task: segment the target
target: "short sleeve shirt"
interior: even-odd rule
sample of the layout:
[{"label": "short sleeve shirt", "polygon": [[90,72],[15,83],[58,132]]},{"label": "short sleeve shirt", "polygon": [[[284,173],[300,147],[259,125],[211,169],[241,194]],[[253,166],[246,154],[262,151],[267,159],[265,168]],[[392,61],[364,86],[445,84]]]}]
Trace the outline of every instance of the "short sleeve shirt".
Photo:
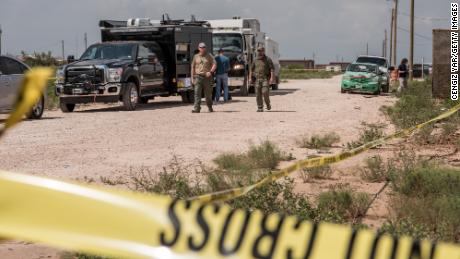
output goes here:
[{"label": "short sleeve shirt", "polygon": [[406,65],[404,64],[400,64],[402,65],[399,65],[398,69],[399,73],[399,77],[404,78],[408,77],[408,73],[407,69],[408,70]]},{"label": "short sleeve shirt", "polygon": [[257,58],[254,62],[252,66],[252,70],[253,70],[256,77],[256,78],[261,79],[268,79],[272,73],[270,72],[274,70],[274,66],[272,61],[269,57],[265,56],[262,58]]},{"label": "short sleeve shirt", "polygon": [[195,74],[198,75],[204,75],[208,72],[211,72],[212,67],[216,62],[214,58],[211,54],[208,53],[204,55],[196,54],[194,57],[192,63],[193,68],[194,66]]}]

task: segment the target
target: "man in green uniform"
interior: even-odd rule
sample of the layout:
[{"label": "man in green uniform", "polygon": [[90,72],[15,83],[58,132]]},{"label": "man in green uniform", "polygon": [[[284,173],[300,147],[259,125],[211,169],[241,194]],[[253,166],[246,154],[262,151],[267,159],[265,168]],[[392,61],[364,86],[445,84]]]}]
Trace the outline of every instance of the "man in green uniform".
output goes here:
[{"label": "man in green uniform", "polygon": [[204,89],[204,93],[209,112],[213,112],[212,104],[213,104],[212,96],[212,92],[211,81],[214,73],[216,69],[216,62],[213,56],[207,52],[205,43],[199,43],[199,53],[195,54],[192,62],[191,69],[192,84],[194,85],[194,108],[192,113],[199,113],[201,109],[201,94]]},{"label": "man in green uniform", "polygon": [[265,55],[265,51],[264,47],[258,47],[258,55],[252,66],[250,77],[251,79],[255,77],[255,87],[257,103],[258,108],[257,112],[263,112],[264,100],[265,102],[267,110],[271,110],[271,107],[269,95],[270,94],[269,90],[270,84],[274,82],[274,67],[273,63],[271,59]]}]

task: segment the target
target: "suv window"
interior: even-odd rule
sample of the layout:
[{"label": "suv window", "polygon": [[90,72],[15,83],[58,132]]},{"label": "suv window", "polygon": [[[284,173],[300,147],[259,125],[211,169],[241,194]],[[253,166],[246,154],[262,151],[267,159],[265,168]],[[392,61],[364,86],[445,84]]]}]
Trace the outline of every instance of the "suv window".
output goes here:
[{"label": "suv window", "polygon": [[18,74],[23,74],[27,69],[24,65],[17,61],[10,58],[5,57],[1,57],[0,60],[0,70],[3,74],[7,75]]}]

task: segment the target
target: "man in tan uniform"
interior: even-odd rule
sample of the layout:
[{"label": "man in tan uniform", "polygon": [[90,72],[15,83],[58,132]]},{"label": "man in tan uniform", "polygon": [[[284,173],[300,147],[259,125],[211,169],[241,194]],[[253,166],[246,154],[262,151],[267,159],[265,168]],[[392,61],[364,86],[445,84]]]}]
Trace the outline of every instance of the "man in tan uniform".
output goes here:
[{"label": "man in tan uniform", "polygon": [[269,96],[270,92],[269,93],[270,84],[274,82],[274,67],[273,63],[271,59],[265,55],[265,47],[258,47],[258,56],[252,65],[250,77],[251,79],[254,77],[256,78],[255,85],[256,96],[258,109],[257,112],[263,112],[263,105],[265,100],[267,110],[271,110],[271,105]]},{"label": "man in tan uniform", "polygon": [[216,62],[213,56],[207,52],[205,43],[199,43],[199,52],[194,56],[191,67],[192,84],[194,85],[194,108],[192,113],[199,113],[201,109],[201,94],[204,89],[204,93],[209,112],[213,112],[212,104],[213,104],[212,96],[212,92],[211,81],[214,73],[216,69]]}]

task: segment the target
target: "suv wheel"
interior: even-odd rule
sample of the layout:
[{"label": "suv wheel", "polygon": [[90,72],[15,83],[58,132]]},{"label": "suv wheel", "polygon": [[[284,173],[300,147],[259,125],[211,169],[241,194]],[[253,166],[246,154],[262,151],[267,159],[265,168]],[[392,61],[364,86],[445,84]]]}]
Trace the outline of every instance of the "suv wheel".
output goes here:
[{"label": "suv wheel", "polygon": [[34,106],[30,112],[27,116],[28,119],[39,119],[42,117],[44,110],[45,104],[44,97],[42,96],[35,106]]},{"label": "suv wheel", "polygon": [[124,89],[123,98],[122,96],[123,104],[124,108],[129,111],[132,111],[136,109],[136,106],[139,100],[139,96],[138,92],[137,87],[134,83],[130,82],[125,85]]},{"label": "suv wheel", "polygon": [[66,113],[70,113],[74,111],[76,105],[72,103],[68,103],[60,102],[60,108],[62,112]]}]

